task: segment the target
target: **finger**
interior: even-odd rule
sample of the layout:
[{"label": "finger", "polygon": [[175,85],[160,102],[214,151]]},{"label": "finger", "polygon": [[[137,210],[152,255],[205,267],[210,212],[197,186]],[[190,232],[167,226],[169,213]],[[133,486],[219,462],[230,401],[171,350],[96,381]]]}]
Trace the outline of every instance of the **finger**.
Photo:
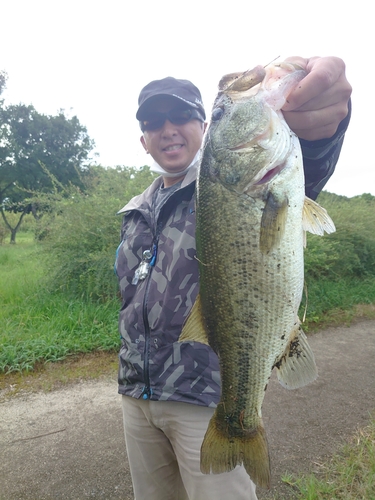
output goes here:
[{"label": "finger", "polygon": [[284,116],[289,126],[297,135],[300,138],[308,140],[317,140],[332,137],[335,133],[339,124],[346,116],[349,108],[340,103],[328,107],[322,110],[304,111],[283,111]]},{"label": "finger", "polygon": [[283,108],[283,110],[288,111],[310,111],[323,109],[330,106],[337,105],[343,103],[344,108],[349,98],[350,94],[347,90],[346,87],[338,84],[336,84],[324,92],[321,93],[316,96],[311,98],[306,102],[296,108],[292,107],[288,96],[287,103]]},{"label": "finger", "polygon": [[[305,68],[308,74],[288,96],[286,105],[284,107],[285,110],[299,109],[312,99],[319,99],[319,96],[324,96],[326,92],[331,90],[336,84],[336,91],[341,88],[345,87],[347,83],[345,76],[345,64],[341,59],[334,57],[329,57],[321,58],[315,57],[305,60]],[[292,59],[302,66],[304,60],[301,58],[294,58]]]},{"label": "finger", "polygon": [[317,141],[323,139],[328,139],[334,136],[337,130],[338,126],[335,124],[328,124],[330,125],[323,126],[317,129],[309,130],[301,130],[295,132],[299,139],[303,139],[309,141]]}]

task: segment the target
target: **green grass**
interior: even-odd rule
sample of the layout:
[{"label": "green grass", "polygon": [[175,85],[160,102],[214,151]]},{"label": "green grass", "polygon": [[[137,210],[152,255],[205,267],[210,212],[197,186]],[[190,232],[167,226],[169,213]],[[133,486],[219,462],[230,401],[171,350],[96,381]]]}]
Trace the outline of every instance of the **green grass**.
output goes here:
[{"label": "green grass", "polygon": [[308,331],[310,327],[318,326],[321,327],[327,324],[340,322],[343,323],[349,321],[353,318],[357,305],[371,305],[375,304],[375,277],[363,279],[345,277],[337,281],[325,280],[313,281],[307,282],[306,291],[300,309],[300,317],[302,318],[305,312],[306,301],[307,299],[307,305],[305,325],[305,330]]},{"label": "green grass", "polygon": [[15,371],[32,370],[38,363],[43,362],[62,360],[70,354],[89,352],[95,350],[112,350],[118,348],[119,338],[117,330],[118,300],[114,299],[105,303],[97,303],[86,300],[75,300],[61,293],[49,293],[43,286],[43,265],[38,245],[30,240],[19,238],[17,245],[4,245],[0,247],[0,299],[2,306],[0,310],[0,323],[2,327],[0,333],[0,373]]},{"label": "green grass", "polygon": [[31,236],[21,233],[22,236],[19,237],[20,243],[16,245],[4,244],[0,246],[0,298],[3,311],[3,305],[10,305],[19,302],[19,298],[27,289],[34,290],[36,285],[44,272],[38,257],[38,249]]},{"label": "green grass", "polygon": [[[105,302],[95,302],[87,298],[73,298],[62,291],[50,293],[43,285],[45,269],[41,245],[33,241],[31,234],[19,233],[16,245],[5,244],[0,247],[0,323],[2,327],[0,333],[0,373],[33,370],[39,363],[61,360],[72,354],[85,353],[100,350],[116,350],[120,344],[117,329],[117,320],[119,305],[118,299],[114,298]],[[307,331],[319,325],[341,321],[349,321],[354,314],[354,309],[357,304],[370,304],[373,312],[375,301],[375,277],[362,280],[345,278],[339,281],[313,281],[307,284],[308,300],[306,319],[304,327]],[[304,312],[304,303],[300,310],[302,318]]]},{"label": "green grass", "polygon": [[372,419],[368,427],[359,431],[345,447],[328,462],[320,466],[320,470],[314,474],[305,475],[300,477],[286,476],[282,479],[296,491],[296,500],[375,500],[375,419]]}]

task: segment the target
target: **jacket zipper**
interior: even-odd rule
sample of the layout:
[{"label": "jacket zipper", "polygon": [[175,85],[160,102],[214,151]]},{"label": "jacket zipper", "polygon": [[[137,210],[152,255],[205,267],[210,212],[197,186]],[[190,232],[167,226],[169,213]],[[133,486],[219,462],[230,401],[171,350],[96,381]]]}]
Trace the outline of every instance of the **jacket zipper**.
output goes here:
[{"label": "jacket zipper", "polygon": [[150,328],[148,320],[147,306],[149,289],[150,285],[150,278],[152,269],[155,265],[157,253],[157,249],[160,232],[159,230],[155,237],[153,242],[151,258],[149,264],[149,270],[147,278],[147,282],[146,287],[143,304],[143,318],[145,330],[145,336],[144,359],[144,371],[145,385],[141,394],[142,398],[145,400],[150,399],[152,394],[152,389],[150,386],[149,361],[150,355],[150,343],[151,337],[150,332]]},{"label": "jacket zipper", "polygon": [[147,302],[150,284],[150,277],[153,267],[155,266],[157,254],[159,238],[164,225],[165,207],[173,196],[177,193],[173,193],[163,206],[160,212],[153,241],[151,258],[149,264],[148,272],[146,277],[147,281],[143,304],[143,318],[145,329],[144,367],[144,371],[145,385],[140,396],[145,400],[150,399],[152,395],[152,390],[150,382],[149,364],[150,354],[150,345],[151,337],[147,311]]}]

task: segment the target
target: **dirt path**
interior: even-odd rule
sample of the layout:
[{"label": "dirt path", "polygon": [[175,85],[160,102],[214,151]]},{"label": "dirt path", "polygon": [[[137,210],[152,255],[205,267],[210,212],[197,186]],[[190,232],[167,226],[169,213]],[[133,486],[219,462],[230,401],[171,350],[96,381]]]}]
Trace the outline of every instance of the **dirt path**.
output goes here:
[{"label": "dirt path", "polygon": [[[81,383],[48,393],[26,394],[11,398],[0,404],[0,500],[30,500],[61,499],[80,500],[86,498],[131,500],[133,496],[122,432],[120,401],[114,379]],[[270,492],[258,491],[259,499],[270,498],[276,491],[288,498],[287,490],[280,480],[280,475],[286,472],[296,473],[314,469],[314,464],[327,458],[341,446],[343,440],[368,423],[370,414],[375,408],[375,321],[358,321],[350,327],[331,328],[311,336],[309,340],[315,354],[319,371],[319,379],[308,387],[290,392],[283,389],[273,377],[267,391],[263,412],[271,453],[273,472],[272,488]]]}]

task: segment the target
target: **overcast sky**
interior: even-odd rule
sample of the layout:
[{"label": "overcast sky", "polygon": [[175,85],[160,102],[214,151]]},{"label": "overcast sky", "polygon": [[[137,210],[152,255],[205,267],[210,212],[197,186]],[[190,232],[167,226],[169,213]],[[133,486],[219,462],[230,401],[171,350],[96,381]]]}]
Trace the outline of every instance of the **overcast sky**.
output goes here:
[{"label": "overcast sky", "polygon": [[1,0],[1,37],[0,68],[8,73],[9,78],[4,96],[7,103],[33,104],[39,113],[54,114],[63,108],[68,116],[76,115],[95,141],[98,160],[103,166],[142,166],[150,162],[139,141],[140,133],[135,117],[139,90],[150,81],[168,76],[190,79],[200,88],[208,115],[216,93],[218,81],[226,73],[245,70],[260,64],[264,65],[279,56],[283,58],[293,55],[306,57],[334,55],[343,58],[347,67],[347,76],[353,87],[353,115],[335,174],[325,188],[329,191],[351,197],[368,191],[375,196],[374,121],[374,28],[370,2],[362,0],[351,3],[350,8],[338,0],[316,0],[306,5],[299,0],[232,1],[228,2],[193,0],[188,1],[152,0],[135,1],[121,0],[92,1],[84,0]]}]

